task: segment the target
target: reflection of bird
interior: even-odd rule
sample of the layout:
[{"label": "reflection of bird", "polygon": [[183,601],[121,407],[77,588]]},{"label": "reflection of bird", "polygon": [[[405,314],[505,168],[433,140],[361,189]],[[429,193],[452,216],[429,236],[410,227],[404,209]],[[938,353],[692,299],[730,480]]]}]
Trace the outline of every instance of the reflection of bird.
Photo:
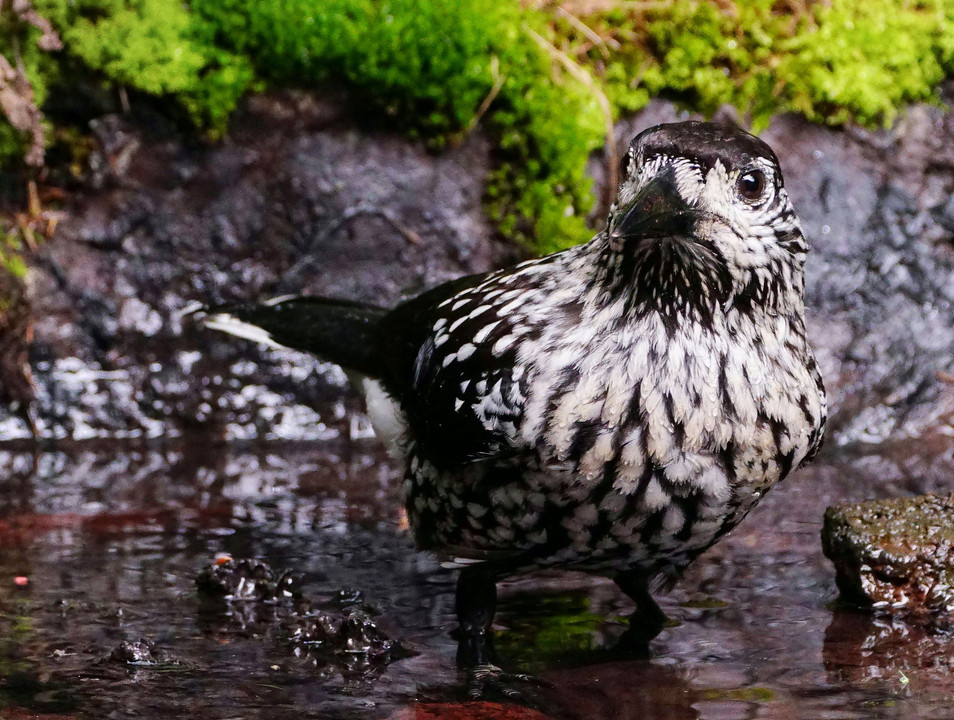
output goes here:
[{"label": "reflection of bird", "polygon": [[13,404],[17,413],[21,416],[35,438],[36,429],[31,410],[34,394],[33,380],[27,357],[29,345],[32,341],[33,326],[29,303],[22,282],[9,271],[0,266],[0,398]]},{"label": "reflection of bird", "polygon": [[647,590],[652,579],[675,575],[737,523],[769,488],[818,451],[826,417],[824,390],[803,324],[803,264],[808,249],[784,188],[777,160],[768,145],[737,128],[690,122],[653,127],[634,139],[625,158],[620,189],[606,228],[587,244],[503,270],[446,283],[389,311],[334,300],[294,297],[207,311],[206,326],[249,338],[310,351],[359,373],[374,426],[405,453],[405,503],[417,543],[462,570],[458,587],[458,612],[464,633],[478,649],[494,611],[496,577],[551,565],[608,574],[638,605],[633,631],[651,638],[665,619]]}]

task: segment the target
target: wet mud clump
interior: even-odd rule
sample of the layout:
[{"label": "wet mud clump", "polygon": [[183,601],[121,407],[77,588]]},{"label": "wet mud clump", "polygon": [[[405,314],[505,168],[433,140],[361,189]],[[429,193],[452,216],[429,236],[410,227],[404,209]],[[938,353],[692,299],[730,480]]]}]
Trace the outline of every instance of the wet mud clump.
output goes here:
[{"label": "wet mud clump", "polygon": [[299,577],[291,571],[275,572],[264,562],[253,559],[237,559],[228,556],[219,558],[209,567],[200,572],[196,579],[197,590],[204,597],[229,601],[236,600],[250,600],[268,603],[275,603],[287,599],[302,599],[302,594]]},{"label": "wet mud clump", "polygon": [[274,570],[261,560],[225,557],[218,559],[209,567],[200,572],[196,579],[197,590],[203,599],[219,606],[221,616],[227,617],[231,623],[267,636],[269,629],[278,629],[281,640],[292,645],[294,657],[311,660],[319,669],[340,671],[344,676],[372,676],[383,670],[392,661],[406,657],[411,654],[377,626],[375,609],[364,602],[361,592],[348,589],[339,590],[331,599],[321,605],[304,595],[299,577],[294,572]]},{"label": "wet mud clump", "polygon": [[300,622],[294,628],[292,639],[294,643],[325,652],[365,655],[370,659],[382,659],[387,663],[396,644],[382,632],[369,614],[360,608],[349,608],[340,616],[321,611],[314,611],[302,617]]},{"label": "wet mud clump", "polygon": [[113,649],[109,657],[110,661],[132,665],[154,665],[163,662],[154,643],[147,639],[140,639],[134,642],[124,641]]},{"label": "wet mud clump", "polygon": [[946,496],[925,495],[917,497],[875,501],[829,507],[826,512],[822,534],[823,552],[835,564],[837,584],[844,597],[859,604],[921,616],[951,613],[954,609],[954,494]]}]

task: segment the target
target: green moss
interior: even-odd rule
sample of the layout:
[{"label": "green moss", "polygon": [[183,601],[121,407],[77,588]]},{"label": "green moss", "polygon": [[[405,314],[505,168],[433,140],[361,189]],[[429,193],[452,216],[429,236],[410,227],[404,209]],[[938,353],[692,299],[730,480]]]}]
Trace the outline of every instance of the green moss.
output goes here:
[{"label": "green moss", "polygon": [[[222,133],[239,97],[252,87],[346,88],[360,114],[377,127],[403,132],[436,148],[459,140],[479,121],[495,140],[497,161],[489,183],[486,208],[503,232],[544,253],[588,238],[583,218],[591,203],[590,183],[583,170],[589,154],[604,142],[607,109],[614,117],[643,108],[651,97],[664,94],[708,115],[724,105],[735,106],[757,131],[777,112],[795,110],[818,122],[876,125],[891,122],[908,102],[935,99],[937,84],[954,70],[954,0],[831,0],[825,3],[782,3],[778,1],[671,0],[655,3],[598,4],[596,11],[573,17],[573,3],[539,5],[537,10],[510,0],[294,0],[35,0],[36,9],[55,23],[66,45],[65,53],[110,83],[173,100],[185,109],[197,127],[215,136]],[[14,38],[40,102],[58,81],[63,54],[45,54],[36,47],[35,29],[0,18],[0,47],[10,47]],[[0,119],[0,163],[23,152],[24,138]]]},{"label": "green moss", "polygon": [[221,44],[251,58],[258,71],[274,84],[322,87],[331,84],[348,85],[368,113],[377,115],[388,125],[413,132],[438,133],[455,130],[465,124],[491,86],[490,57],[493,50],[486,15],[471,16],[454,2],[418,3],[402,0],[389,3],[366,0],[329,0],[318,4],[309,0],[291,0],[281,3],[262,3],[251,0],[193,0],[190,7],[211,27],[217,28],[214,38]]},{"label": "green moss", "polygon": [[174,0],[34,0],[37,11],[51,20],[58,29],[68,52],[83,62],[88,68],[101,74],[106,81],[153,95],[172,97],[185,108],[197,126],[215,135],[223,134],[229,116],[243,93],[252,85],[254,74],[246,57],[225,51],[210,41],[216,30],[197,20],[184,5]]},{"label": "green moss", "polygon": [[562,594],[512,598],[506,614],[497,618],[506,626],[497,633],[494,642],[498,651],[523,672],[537,673],[571,659],[585,657],[587,653],[611,646],[625,630],[627,621],[623,619],[609,619],[590,610],[590,601],[583,592]]},{"label": "green moss", "polygon": [[[16,279],[21,280],[26,276],[27,268],[21,256],[21,249],[19,240],[12,234],[6,233],[0,226],[0,271],[6,271],[13,275]],[[0,296],[0,303],[4,299]]]},{"label": "green moss", "polygon": [[860,3],[839,0],[818,10],[817,31],[794,37],[787,45],[787,55],[780,61],[779,74],[789,79],[788,106],[802,112],[811,119],[840,123],[854,120],[867,124],[891,122],[905,103],[933,98],[936,86],[953,67],[949,50],[954,37],[954,4],[946,1],[916,3],[879,1]]},{"label": "green moss", "polygon": [[[871,126],[889,123],[908,102],[934,99],[937,85],[954,69],[954,3],[950,0],[901,1],[891,0],[832,0],[828,3],[805,3],[799,13],[773,0],[738,2],[725,9],[708,0],[678,0],[631,10],[624,4],[582,19],[599,33],[619,43],[608,59],[592,48],[580,54],[605,83],[615,107],[626,112],[638,109],[653,95],[674,94],[692,109],[710,114],[726,103],[745,113],[755,129],[760,129],[779,111],[798,111],[810,119],[831,124],[855,122]],[[563,26],[569,46],[579,48],[589,41],[564,22]]]}]

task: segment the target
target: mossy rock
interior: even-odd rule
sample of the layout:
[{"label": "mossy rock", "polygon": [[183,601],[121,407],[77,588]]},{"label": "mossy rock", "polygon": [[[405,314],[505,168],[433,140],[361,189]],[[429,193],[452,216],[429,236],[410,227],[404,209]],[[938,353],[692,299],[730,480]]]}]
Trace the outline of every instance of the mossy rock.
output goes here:
[{"label": "mossy rock", "polygon": [[873,608],[921,614],[954,612],[954,494],[944,496],[926,495],[909,498],[883,500],[833,506],[826,510],[822,535],[823,552],[835,564],[837,584],[845,600]]}]

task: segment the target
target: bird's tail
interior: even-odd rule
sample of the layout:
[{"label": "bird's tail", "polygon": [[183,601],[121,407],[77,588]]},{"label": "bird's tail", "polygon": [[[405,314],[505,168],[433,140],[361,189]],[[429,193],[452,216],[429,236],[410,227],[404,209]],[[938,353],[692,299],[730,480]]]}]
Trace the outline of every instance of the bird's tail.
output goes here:
[{"label": "bird's tail", "polygon": [[383,309],[353,302],[306,296],[283,296],[259,303],[189,308],[185,313],[195,315],[200,323],[208,328],[269,345],[285,347],[308,352],[352,370],[373,377],[380,377],[382,362],[377,342],[379,321],[387,313]]}]

